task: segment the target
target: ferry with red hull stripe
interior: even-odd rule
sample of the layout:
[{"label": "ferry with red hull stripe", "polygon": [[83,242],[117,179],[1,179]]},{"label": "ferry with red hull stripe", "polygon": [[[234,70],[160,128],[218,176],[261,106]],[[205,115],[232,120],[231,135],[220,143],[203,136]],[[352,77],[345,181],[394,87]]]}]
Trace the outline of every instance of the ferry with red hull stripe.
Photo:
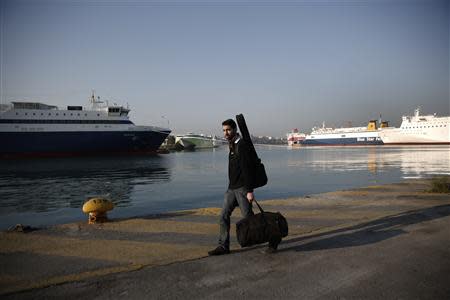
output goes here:
[{"label": "ferry with red hull stripe", "polygon": [[55,106],[37,102],[13,102],[7,105],[0,105],[0,158],[28,157],[101,155],[108,154],[115,155],[148,154],[156,153],[159,147],[170,133],[171,129],[154,126],[137,126],[129,118],[130,108],[117,105],[111,105],[92,94],[90,107],[72,106],[62,109]]},{"label": "ferry with red hull stripe", "polygon": [[415,109],[414,116],[403,116],[401,126],[398,128],[385,128],[380,131],[380,137],[386,145],[450,145],[450,116],[439,117],[435,114],[431,115],[420,115],[420,108]]},{"label": "ferry with red hull stripe", "polygon": [[288,146],[299,146],[304,139],[306,138],[306,134],[304,133],[300,133],[296,127],[295,129],[285,135],[287,135],[287,138]]}]

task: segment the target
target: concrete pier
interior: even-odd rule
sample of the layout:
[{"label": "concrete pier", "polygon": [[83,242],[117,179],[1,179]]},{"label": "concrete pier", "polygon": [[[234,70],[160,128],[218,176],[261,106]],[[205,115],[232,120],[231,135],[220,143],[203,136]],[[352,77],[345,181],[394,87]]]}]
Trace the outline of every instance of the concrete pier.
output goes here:
[{"label": "concrete pier", "polygon": [[[16,299],[60,297],[69,298],[159,298],[231,299],[268,298],[288,299],[333,298],[368,298],[441,299],[450,298],[450,194],[429,193],[430,184],[429,180],[408,180],[400,183],[327,193],[295,198],[261,201],[261,205],[268,211],[280,211],[289,221],[289,235],[283,241],[277,254],[263,254],[264,245],[243,249],[239,248],[232,229],[232,254],[219,257],[207,257],[207,251],[215,247],[217,241],[219,208],[206,208],[133,218],[96,225],[88,225],[86,221],[49,227],[27,233],[13,232],[0,232],[0,293],[3,298]],[[240,219],[238,208],[233,215],[233,224]]]}]

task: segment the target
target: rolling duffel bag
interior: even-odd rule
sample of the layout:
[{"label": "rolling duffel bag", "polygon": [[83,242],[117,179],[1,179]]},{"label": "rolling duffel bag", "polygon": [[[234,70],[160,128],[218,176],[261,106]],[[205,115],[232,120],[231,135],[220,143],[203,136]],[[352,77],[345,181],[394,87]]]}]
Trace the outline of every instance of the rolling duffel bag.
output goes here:
[{"label": "rolling duffel bag", "polygon": [[288,236],[288,225],[286,220],[279,212],[275,213],[271,212],[265,212],[258,203],[254,200],[261,212],[243,219],[236,223],[236,228],[237,238],[241,247],[247,247],[267,242],[276,249],[282,238]]}]

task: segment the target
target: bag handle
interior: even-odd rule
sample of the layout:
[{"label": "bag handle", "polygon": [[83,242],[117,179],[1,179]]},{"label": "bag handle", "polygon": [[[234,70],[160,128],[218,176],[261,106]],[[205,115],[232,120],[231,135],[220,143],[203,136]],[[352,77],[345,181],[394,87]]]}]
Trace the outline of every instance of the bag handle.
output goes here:
[{"label": "bag handle", "polygon": [[264,213],[264,211],[261,206],[260,206],[256,200],[256,198],[253,199],[253,200],[256,204],[261,212],[262,213]]},{"label": "bag handle", "polygon": [[261,206],[260,206],[256,200],[256,198],[253,199],[253,200],[256,204],[261,212],[262,220],[264,221],[264,225],[267,226],[267,221],[264,215],[264,211]]}]

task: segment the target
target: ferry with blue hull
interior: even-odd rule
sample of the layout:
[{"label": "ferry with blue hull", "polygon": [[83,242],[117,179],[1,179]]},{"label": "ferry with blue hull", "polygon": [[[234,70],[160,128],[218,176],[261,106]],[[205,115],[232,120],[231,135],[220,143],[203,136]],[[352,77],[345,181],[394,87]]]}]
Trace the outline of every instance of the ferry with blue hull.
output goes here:
[{"label": "ferry with blue hull", "polygon": [[170,133],[170,129],[153,126],[136,126],[129,118],[130,108],[116,105],[109,105],[92,95],[90,108],[79,106],[69,106],[65,109],[60,109],[56,106],[35,102],[14,102],[10,105],[2,105],[0,112],[0,156],[4,158],[15,157],[92,155],[105,154],[143,154],[156,153],[162,143]]},{"label": "ferry with blue hull", "polygon": [[[367,127],[330,128],[326,128],[324,125],[319,128],[314,127],[311,133],[307,135],[301,143],[302,146],[342,146],[351,145],[349,146],[358,145],[384,145],[379,133],[376,120],[371,120]],[[384,128],[388,126],[388,122],[382,122],[380,127]]]}]

